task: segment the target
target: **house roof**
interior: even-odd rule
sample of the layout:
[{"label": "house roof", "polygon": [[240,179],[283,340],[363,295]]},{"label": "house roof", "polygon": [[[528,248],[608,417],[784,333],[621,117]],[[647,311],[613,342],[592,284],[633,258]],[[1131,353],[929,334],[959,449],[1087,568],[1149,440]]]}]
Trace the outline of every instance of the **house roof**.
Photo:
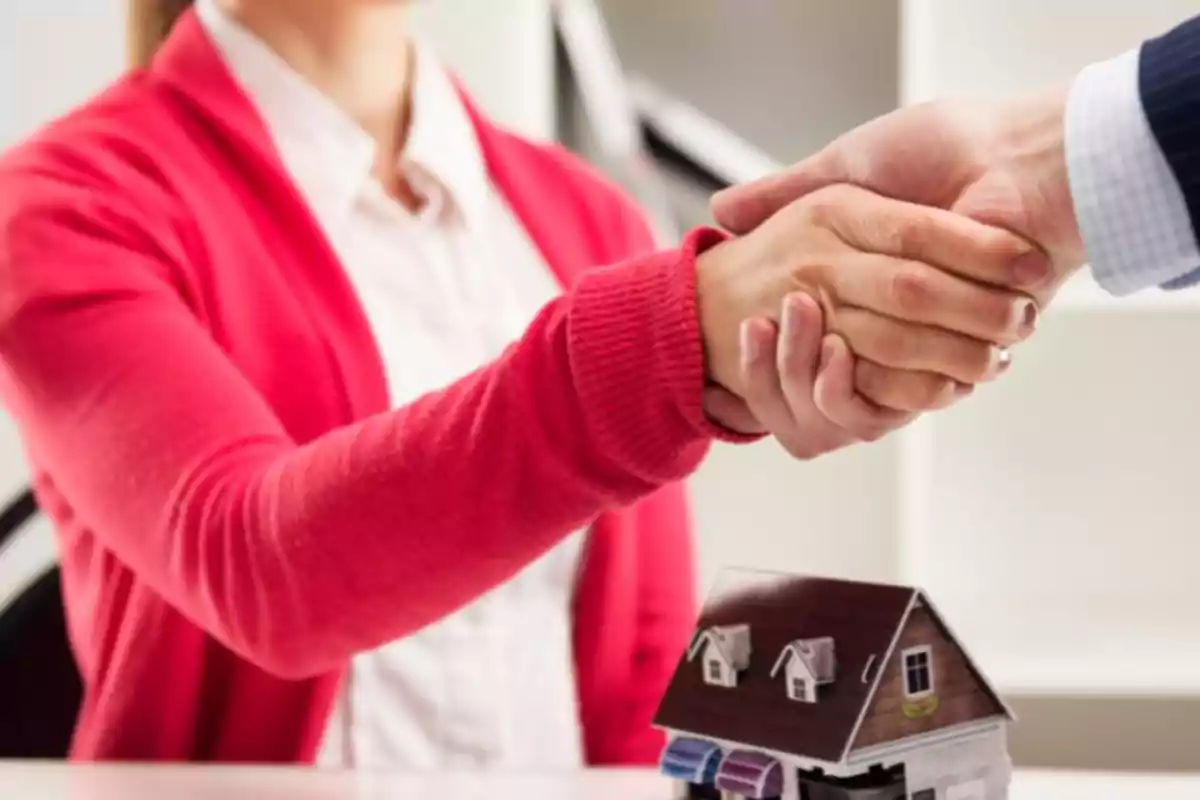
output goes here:
[{"label": "house roof", "polygon": [[[663,728],[833,763],[843,760],[905,622],[921,594],[911,587],[728,569],[720,577],[701,614],[697,629],[705,630],[715,625],[750,624],[752,653],[750,667],[739,676],[737,689],[718,689],[707,685],[696,666],[681,658],[653,723]],[[834,638],[837,680],[821,687],[818,703],[781,702],[782,682],[770,672],[783,650],[794,640],[826,637]],[[980,673],[972,668],[1006,714],[1008,710]]]},{"label": "house roof", "polygon": [[780,654],[771,670],[770,677],[775,678],[779,671],[787,667],[789,660],[794,659],[800,662],[815,681],[825,683],[833,680],[836,674],[836,664],[833,637],[824,637],[817,640],[798,640],[790,642]]}]

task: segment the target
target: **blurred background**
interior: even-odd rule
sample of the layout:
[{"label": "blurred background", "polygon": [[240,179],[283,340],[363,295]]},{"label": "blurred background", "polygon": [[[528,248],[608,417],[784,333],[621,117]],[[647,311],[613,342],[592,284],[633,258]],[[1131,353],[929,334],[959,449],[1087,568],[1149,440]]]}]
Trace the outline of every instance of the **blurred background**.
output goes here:
[{"label": "blurred background", "polygon": [[[1200,771],[1200,509],[1194,479],[1200,472],[1200,364],[1190,354],[1200,342],[1200,290],[1168,296],[1150,292],[1116,304],[1082,278],[1045,317],[1035,345],[1018,351],[1010,375],[960,406],[875,446],[852,449],[809,464],[792,463],[773,443],[718,449],[693,482],[704,586],[725,565],[759,566],[923,585],[1019,714],[1012,748],[1018,765]],[[1129,48],[1198,11],[1196,0],[607,0],[434,0],[420,5],[417,22],[496,118],[529,136],[558,140],[585,155],[639,196],[667,241],[683,228],[707,222],[710,191],[807,155],[844,130],[906,103],[947,95],[1000,95],[1068,79],[1081,67]],[[0,4],[0,148],[102,87],[122,70],[123,2],[117,0],[8,0]],[[0,548],[0,613],[54,562],[53,542],[36,514],[19,502],[27,477],[12,426],[0,421],[0,492],[16,502],[0,521],[15,531]]]}]

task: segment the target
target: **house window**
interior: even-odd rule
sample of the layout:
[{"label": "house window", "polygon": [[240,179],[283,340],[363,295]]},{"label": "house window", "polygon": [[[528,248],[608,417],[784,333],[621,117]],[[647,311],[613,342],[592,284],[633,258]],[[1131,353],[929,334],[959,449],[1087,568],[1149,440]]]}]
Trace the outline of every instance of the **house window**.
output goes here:
[{"label": "house window", "polygon": [[807,701],[808,697],[807,693],[808,685],[807,680],[800,678],[794,678],[792,681],[792,695],[794,700],[803,701]]},{"label": "house window", "polygon": [[903,654],[903,660],[905,687],[905,694],[909,697],[920,697],[930,694],[933,690],[933,681],[931,657],[931,647],[925,646],[906,650]]},{"label": "house window", "polygon": [[717,660],[713,660],[708,663],[708,678],[710,682],[718,683],[722,681],[722,672],[721,665]]}]

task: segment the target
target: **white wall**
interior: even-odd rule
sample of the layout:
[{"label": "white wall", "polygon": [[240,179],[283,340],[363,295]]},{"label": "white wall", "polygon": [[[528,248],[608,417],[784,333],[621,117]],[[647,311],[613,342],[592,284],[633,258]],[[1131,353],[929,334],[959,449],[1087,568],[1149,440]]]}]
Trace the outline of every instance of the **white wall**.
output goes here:
[{"label": "white wall", "polygon": [[[1195,614],[1196,512],[1189,499],[1199,442],[1190,423],[1200,390],[1200,367],[1166,356],[1182,343],[1200,341],[1200,291],[1176,295],[1169,306],[1151,294],[1120,303],[1092,303],[1093,291],[1082,283],[1051,308],[1036,339],[1017,351],[1013,370],[997,385],[908,435],[906,501],[919,512],[902,529],[905,577],[925,584],[1005,688],[1054,693],[1200,693],[1200,622]],[[1194,0],[1040,2],[1036,0],[910,0],[905,7],[905,101],[957,95],[1000,96],[1070,79],[1083,65],[1130,49],[1200,10]]]},{"label": "white wall", "polygon": [[951,0],[904,0],[907,94],[909,100],[956,95],[998,96],[1072,78],[1082,65],[1116,55],[1200,12],[1197,0]]},{"label": "white wall", "polygon": [[[124,0],[5,0],[0,3],[0,146],[9,143],[38,123],[64,111],[120,74],[124,56]],[[435,0],[417,4],[413,11],[413,26],[435,45],[484,106],[501,123],[536,139],[553,136],[555,116],[553,98],[553,42],[548,0]]]},{"label": "white wall", "polygon": [[434,44],[487,111],[501,124],[525,135],[539,139],[553,138],[555,128],[554,81],[554,51],[549,0],[427,0],[415,5],[413,15],[414,27]]},{"label": "white wall", "polygon": [[7,0],[0,3],[0,148],[10,143],[44,121],[63,112],[107,83],[120,72],[124,53],[123,0]]}]

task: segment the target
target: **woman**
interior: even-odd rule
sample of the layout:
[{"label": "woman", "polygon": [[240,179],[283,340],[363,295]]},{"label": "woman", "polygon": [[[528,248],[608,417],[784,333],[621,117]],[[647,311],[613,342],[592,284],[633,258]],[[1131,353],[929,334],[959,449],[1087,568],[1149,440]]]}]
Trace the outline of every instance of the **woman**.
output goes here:
[{"label": "woman", "polygon": [[[711,441],[761,419],[806,456],[882,433],[1002,368],[998,347],[1020,338],[1023,300],[906,259],[982,266],[1026,252],[1024,244],[1002,232],[840,187],[790,207],[744,240],[695,230],[678,250],[652,254],[644,225],[626,200],[565,153],[499,132],[459,93],[431,55],[405,38],[404,3],[348,0],[200,0],[197,5],[135,2],[132,18],[148,64],[4,157],[0,206],[0,390],[24,437],[42,505],[58,529],[71,636],[87,689],[73,745],[74,758],[312,762],[353,766],[561,766],[652,761],[660,744],[648,722],[692,624],[692,560],[681,480],[697,467]],[[919,286],[950,302],[910,303],[894,287]],[[868,395],[892,408],[874,407],[851,390],[855,375]]]}]

